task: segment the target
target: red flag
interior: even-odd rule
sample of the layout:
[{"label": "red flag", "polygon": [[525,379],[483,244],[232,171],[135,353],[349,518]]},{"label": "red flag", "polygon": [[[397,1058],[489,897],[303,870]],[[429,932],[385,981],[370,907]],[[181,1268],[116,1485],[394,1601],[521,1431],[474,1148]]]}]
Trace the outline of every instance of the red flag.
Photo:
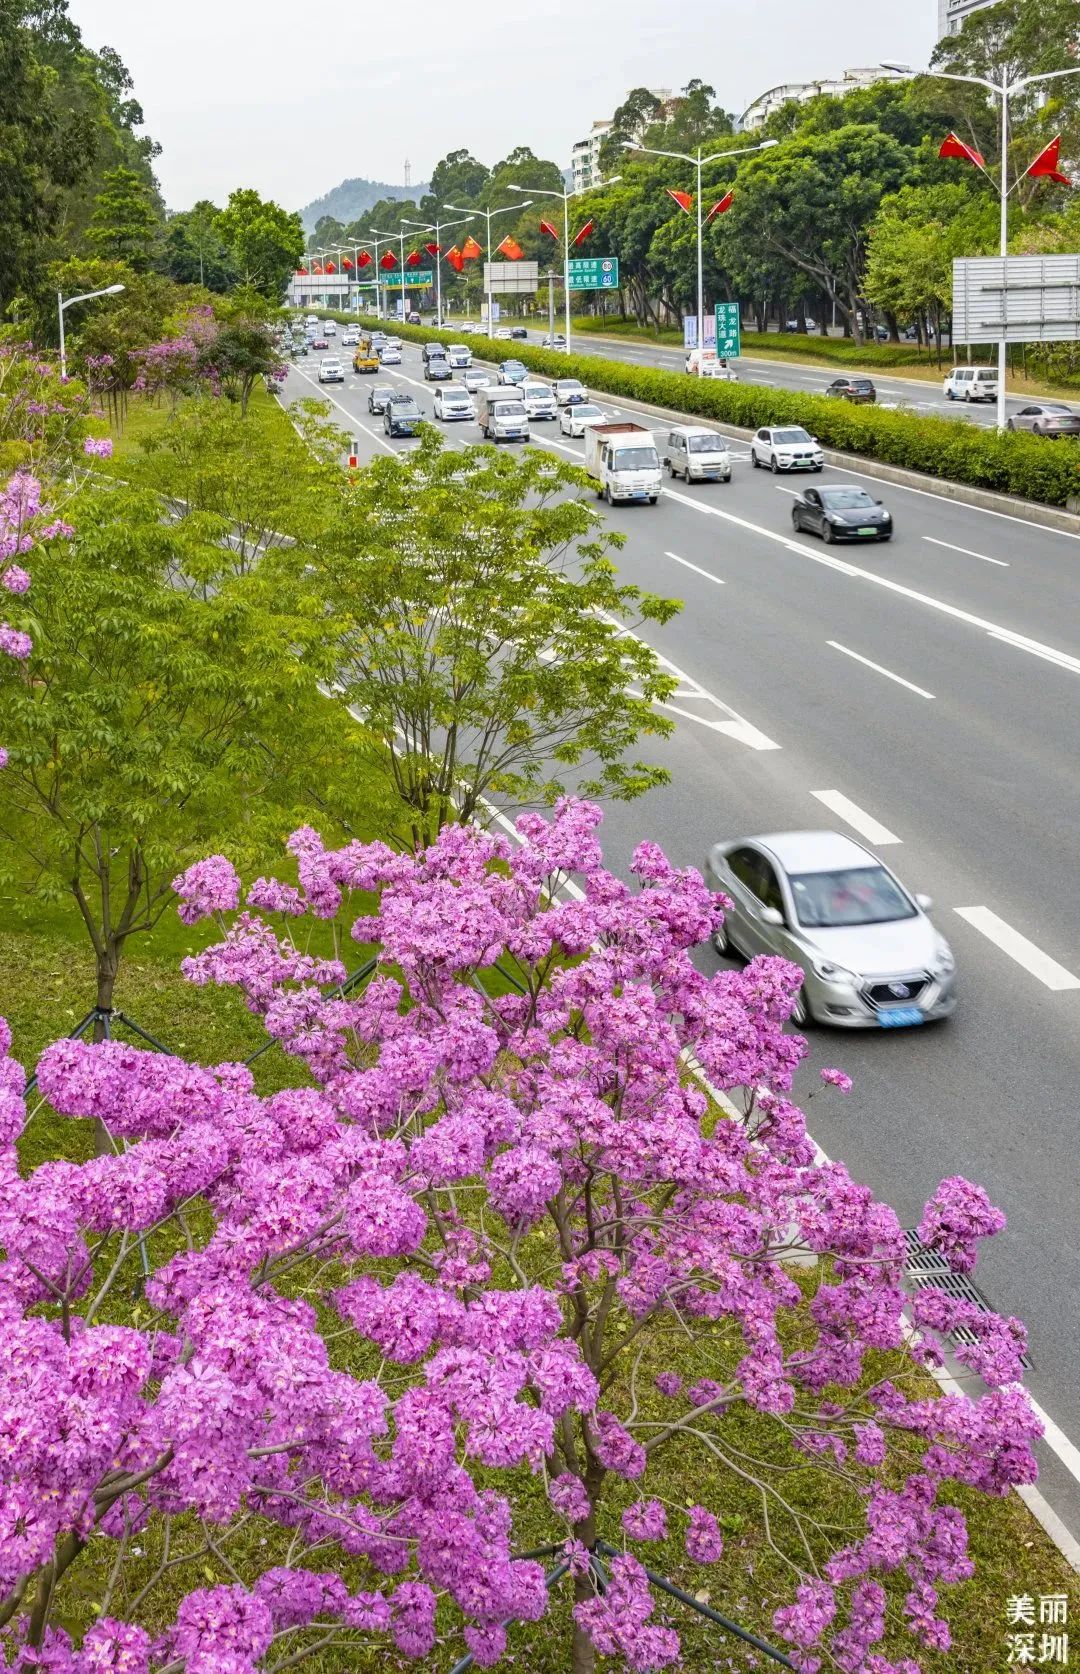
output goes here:
[{"label": "red flag", "polygon": [[372,258],[370,252],[364,250],[359,253],[357,260],[357,267],[361,269],[371,264]]},{"label": "red flag", "polygon": [[460,274],[464,265],[465,258],[461,250],[456,245],[446,253],[446,261]]},{"label": "red flag", "polygon": [[1061,136],[1057,135],[1036,158],[1025,172],[1030,177],[1046,177],[1058,184],[1067,185],[1072,183],[1069,178],[1059,170],[1059,157]]},{"label": "red flag", "polygon": [[335,265],[331,260],[325,264],[325,268],[324,270],[326,274],[332,274],[337,271]]},{"label": "red flag", "polygon": [[305,266],[301,266],[296,270],[298,275],[303,276],[308,276],[308,268]]},{"label": "red flag", "polygon": [[573,247],[577,247],[581,245],[591,232],[595,224],[593,220],[589,219],[574,237],[571,242]]},{"label": "red flag", "polygon": [[939,149],[939,158],[955,158],[968,161],[982,169],[985,165],[983,156],[978,152],[958,138],[955,134],[950,132],[946,137]]},{"label": "red flag", "polygon": [[729,191],[709,210],[705,219],[707,223],[715,215],[720,215],[726,213],[731,206],[733,202],[734,195],[733,191]]},{"label": "red flag", "polygon": [[426,243],[424,247],[427,252],[432,258],[438,258],[441,254],[441,246],[436,242]]},{"label": "red flag", "polygon": [[418,251],[412,250],[406,258],[406,266],[410,268],[415,268],[419,266],[421,261],[421,257]]},{"label": "red flag", "polygon": [[497,246],[497,253],[505,254],[508,260],[515,261],[521,259],[524,253],[522,248],[510,234]]},{"label": "red flag", "polygon": [[322,274],[323,270],[321,263],[315,261],[312,265],[312,274]]},{"label": "red flag", "polygon": [[347,256],[343,259],[342,266],[344,270],[349,271],[353,269],[354,265],[353,260]]},{"label": "red flag", "polygon": [[545,220],[541,220],[539,224],[539,230],[558,241],[559,235],[555,227],[549,222]]},{"label": "red flag", "polygon": [[471,234],[466,239],[461,250],[461,254],[464,260],[472,260],[481,256],[482,252],[482,248]]},{"label": "red flag", "polygon": [[384,270],[388,270],[392,269],[398,265],[398,260],[391,249],[387,249],[384,253],[379,262],[380,267]]},{"label": "red flag", "polygon": [[667,193],[678,205],[684,212],[689,213],[693,203],[693,198],[691,194],[670,188],[664,188]]}]

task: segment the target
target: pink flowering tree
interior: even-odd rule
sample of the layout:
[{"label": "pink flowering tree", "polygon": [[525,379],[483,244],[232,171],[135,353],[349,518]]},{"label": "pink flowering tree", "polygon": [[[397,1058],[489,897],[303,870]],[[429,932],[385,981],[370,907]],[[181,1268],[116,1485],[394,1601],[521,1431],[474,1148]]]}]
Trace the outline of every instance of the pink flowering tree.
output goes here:
[{"label": "pink flowering tree", "polygon": [[[175,881],[186,923],[218,915],[223,939],[185,964],[191,982],[232,986],[292,1059],[301,1085],[260,1098],[249,1069],[199,1066],[112,1043],[56,1042],[38,1063],[38,1087],[60,1114],[103,1121],[116,1149],[81,1166],[52,1162],[21,1178],[14,1150],[24,1118],[23,1074],[0,1035],[2,1408],[8,1445],[0,1453],[0,1606],[8,1665],[71,1674],[239,1674],[282,1669],[329,1645],[352,1665],[396,1651],[423,1659],[446,1633],[485,1667],[500,1661],[516,1622],[540,1619],[548,1602],[542,1566],[515,1558],[515,1509],[524,1482],[546,1494],[548,1536],[574,1571],[572,1668],[588,1674],[598,1652],[635,1671],[660,1670],[679,1658],[678,1634],[658,1618],[645,1571],[649,1544],[674,1527],[694,1565],[715,1564],[723,1543],[715,1506],[670,1504],[666,1462],[689,1456],[750,1485],[792,1579],[772,1626],[801,1670],[913,1674],[918,1646],[947,1647],[938,1593],[971,1573],[963,1515],[942,1497],[959,1482],[996,1496],[1036,1475],[1030,1447],[1040,1428],[1017,1381],[1025,1334],[1017,1322],[979,1316],[965,1358],[983,1392],[935,1399],[922,1368],[962,1311],[940,1294],[913,1304],[922,1342],[908,1343],[902,1303],[903,1240],[895,1215],[836,1163],[816,1167],[803,1116],[788,1095],[804,1043],[784,1031],[799,974],[775,959],[705,978],[690,961],[721,909],[694,871],[675,872],[652,843],[637,850],[631,889],[602,868],[595,807],[564,801],[550,821],[523,815],[516,842],[455,825],[415,856],[360,842],[331,851],[306,827],[289,840],[298,883],[261,876],[247,891],[223,856],[200,861]],[[920,1234],[959,1270],[1004,1220],[978,1187],[953,1178],[928,1203]],[[329,923],[378,948],[378,968],[360,995],[340,996],[344,966],[311,950]],[[741,1121],[717,1113],[700,1078],[744,1099]],[[615,1547],[605,1591],[588,1556],[598,1538]],[[710,1376],[684,1374],[705,1353]]]}]

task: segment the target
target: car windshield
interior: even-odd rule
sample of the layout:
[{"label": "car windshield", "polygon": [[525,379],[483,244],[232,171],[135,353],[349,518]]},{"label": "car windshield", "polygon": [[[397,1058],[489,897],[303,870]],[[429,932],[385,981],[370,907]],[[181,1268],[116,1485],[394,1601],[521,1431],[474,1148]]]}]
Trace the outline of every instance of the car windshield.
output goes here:
[{"label": "car windshield", "polygon": [[658,457],[655,447],[638,447],[636,448],[619,448],[615,454],[615,469],[619,471],[641,470],[655,468],[658,464]]},{"label": "car windshield", "polygon": [[782,444],[809,443],[811,439],[808,433],[801,428],[778,430],[772,433],[775,442]]},{"label": "car windshield", "polygon": [[591,405],[578,405],[575,411],[574,417],[579,421],[585,418],[599,418],[603,416],[601,409]]},{"label": "car windshield", "polygon": [[866,491],[850,488],[831,488],[820,491],[822,500],[825,505],[839,509],[850,509],[871,507],[877,504]]},{"label": "car windshield", "polygon": [[714,453],[724,451],[725,444],[721,436],[709,435],[703,436],[693,436],[689,438],[688,451],[692,453]]},{"label": "car windshield", "polygon": [[916,908],[892,877],[881,866],[869,866],[790,876],[790,881],[798,922],[805,927],[850,927],[908,919],[916,915]]},{"label": "car windshield", "polygon": [[522,416],[524,413],[524,408],[520,403],[508,402],[500,402],[495,405],[494,410],[497,416],[505,417],[510,416]]},{"label": "car windshield", "polygon": [[578,380],[560,380],[558,388],[567,391],[581,390],[584,386]]}]

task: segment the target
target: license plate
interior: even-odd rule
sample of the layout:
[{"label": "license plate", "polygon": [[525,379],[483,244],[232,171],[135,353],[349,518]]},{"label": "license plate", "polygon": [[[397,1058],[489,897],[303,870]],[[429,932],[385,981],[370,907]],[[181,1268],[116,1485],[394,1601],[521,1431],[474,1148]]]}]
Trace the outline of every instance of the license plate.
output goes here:
[{"label": "license plate", "polygon": [[924,1023],[924,1015],[919,1007],[896,1007],[878,1012],[878,1021],[880,1026],[884,1028],[900,1028],[918,1025]]},{"label": "license plate", "polygon": [[857,529],[857,533],[861,536],[876,536],[878,531],[875,527],[861,527]]}]

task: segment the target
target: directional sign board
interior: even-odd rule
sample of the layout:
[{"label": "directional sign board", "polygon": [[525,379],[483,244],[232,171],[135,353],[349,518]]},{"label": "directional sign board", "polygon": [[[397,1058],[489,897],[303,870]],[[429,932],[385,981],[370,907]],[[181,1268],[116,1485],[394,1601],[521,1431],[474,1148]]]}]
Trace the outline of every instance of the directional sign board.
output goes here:
[{"label": "directional sign board", "polygon": [[[403,277],[405,288],[424,288],[431,287],[434,283],[434,275],[433,270],[406,270]],[[402,284],[402,274],[389,277],[387,283],[390,289],[400,288]]]},{"label": "directional sign board", "polygon": [[737,358],[741,353],[741,313],[740,304],[735,302],[715,304],[715,351],[718,357],[725,359]]},{"label": "directional sign board", "polygon": [[1080,340],[1080,254],[1055,254],[1051,255],[998,258],[955,258],[953,264],[953,342],[968,344],[993,343],[1003,339],[1012,343]]},{"label": "directional sign board", "polygon": [[512,261],[485,262],[483,273],[484,290],[496,294],[532,294],[536,292],[539,282],[539,262],[520,260]]},{"label": "directional sign board", "polygon": [[569,289],[576,290],[617,288],[619,284],[619,259],[612,257],[590,257],[586,258],[570,258],[568,264]]}]

